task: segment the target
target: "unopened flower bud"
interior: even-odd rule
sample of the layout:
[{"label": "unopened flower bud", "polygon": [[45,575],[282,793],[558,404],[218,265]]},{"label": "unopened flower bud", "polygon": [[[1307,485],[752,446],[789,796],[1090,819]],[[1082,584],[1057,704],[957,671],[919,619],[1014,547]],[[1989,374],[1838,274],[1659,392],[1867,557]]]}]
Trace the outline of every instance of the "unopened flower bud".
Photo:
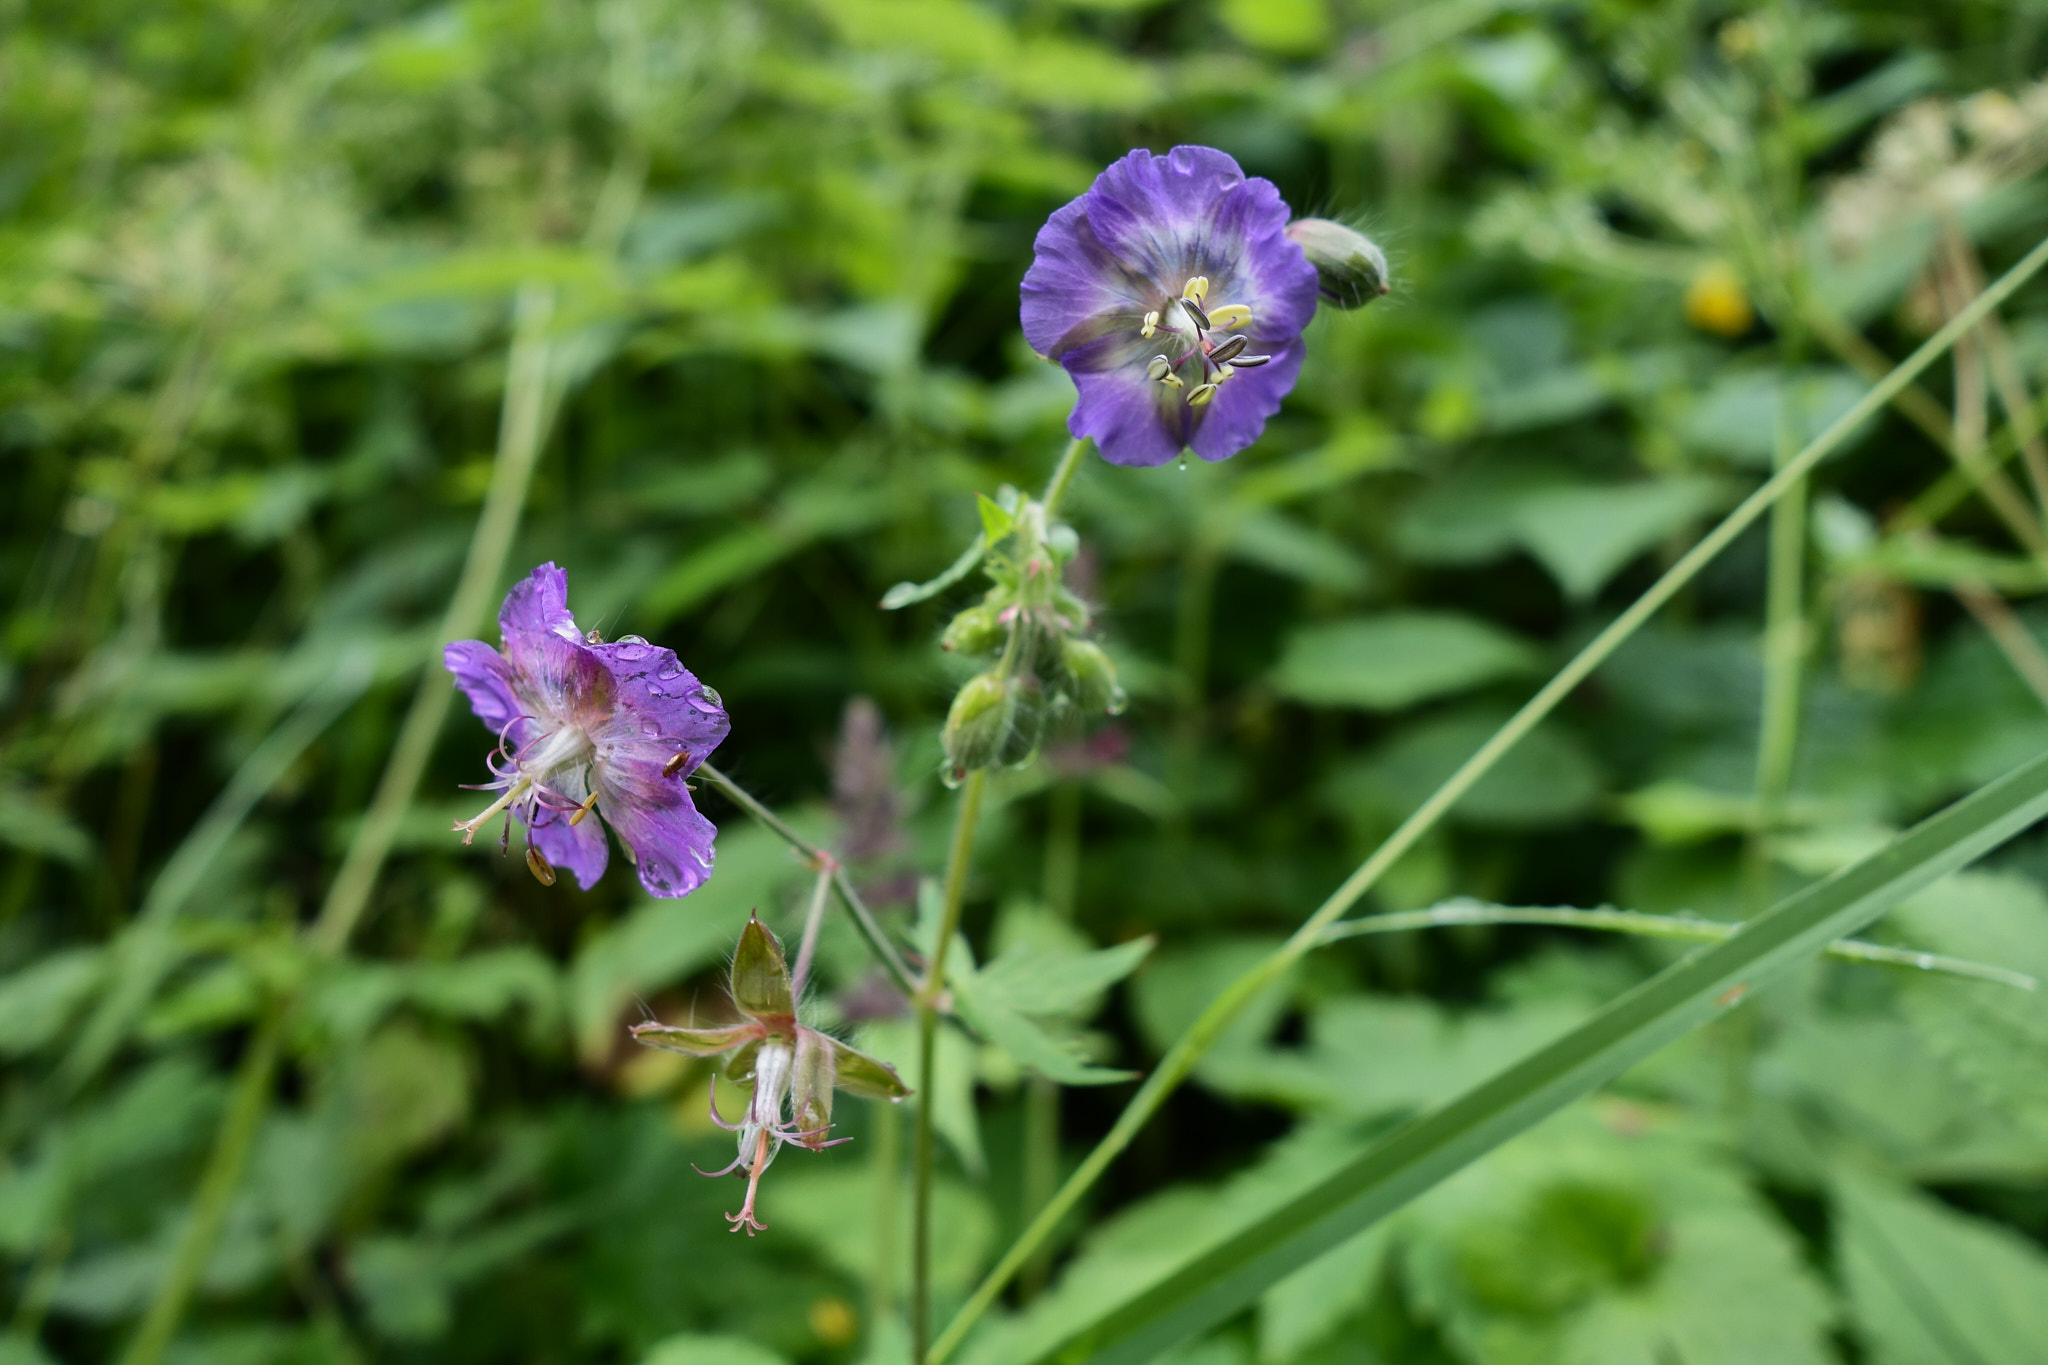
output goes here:
[{"label": "unopened flower bud", "polygon": [[1085,712],[1099,713],[1111,710],[1121,696],[1114,664],[1100,647],[1088,641],[1068,639],[1062,644],[1062,665],[1069,682],[1069,691],[1076,705]]},{"label": "unopened flower bud", "polygon": [[943,649],[971,656],[991,652],[1004,642],[1007,632],[994,607],[985,604],[968,608],[956,615],[945,630],[940,642]]},{"label": "unopened flower bud", "polygon": [[1318,274],[1321,295],[1343,310],[1358,308],[1390,292],[1389,273],[1385,255],[1375,243],[1355,230],[1328,219],[1302,218],[1289,223],[1284,234],[1300,246]]},{"label": "unopened flower bud", "polygon": [[953,700],[941,737],[949,767],[960,772],[989,766],[998,759],[1013,721],[1016,703],[1014,684],[992,670],[970,679]]}]

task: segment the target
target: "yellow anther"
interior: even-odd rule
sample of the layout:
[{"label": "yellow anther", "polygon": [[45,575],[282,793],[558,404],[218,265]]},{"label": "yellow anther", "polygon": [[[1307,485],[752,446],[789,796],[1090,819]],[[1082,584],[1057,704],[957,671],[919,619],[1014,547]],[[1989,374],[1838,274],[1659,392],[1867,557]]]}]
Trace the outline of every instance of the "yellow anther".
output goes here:
[{"label": "yellow anther", "polygon": [[592,810],[598,798],[598,794],[594,790],[575,812],[570,817],[567,823],[572,827],[580,823]]},{"label": "yellow anther", "polygon": [[1214,383],[1219,385],[1231,377],[1235,371],[1230,364],[1224,363],[1219,366],[1214,377]]},{"label": "yellow anther", "polygon": [[1189,278],[1184,286],[1182,297],[1199,303],[1207,294],[1210,282],[1207,276],[1195,276]]},{"label": "yellow anther", "polygon": [[1198,407],[1206,405],[1214,396],[1218,387],[1217,383],[1209,382],[1201,385],[1192,390],[1188,395],[1187,401],[1190,406]]},{"label": "yellow anther", "polygon": [[1159,382],[1174,390],[1184,387],[1184,381],[1177,375],[1170,372],[1159,377]]},{"label": "yellow anther", "polygon": [[1159,312],[1155,310],[1145,314],[1141,328],[1141,336],[1147,339],[1151,338],[1157,331],[1160,317]]},{"label": "yellow anther", "polygon": [[1251,319],[1251,311],[1248,306],[1240,304],[1225,304],[1206,310],[1213,327],[1217,329],[1232,329],[1248,324]]}]

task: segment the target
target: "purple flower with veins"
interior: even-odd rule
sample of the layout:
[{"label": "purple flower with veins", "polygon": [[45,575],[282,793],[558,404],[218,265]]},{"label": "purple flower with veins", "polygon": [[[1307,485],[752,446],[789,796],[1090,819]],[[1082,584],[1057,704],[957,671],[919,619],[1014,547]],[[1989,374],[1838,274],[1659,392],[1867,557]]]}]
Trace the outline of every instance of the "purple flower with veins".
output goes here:
[{"label": "purple flower with veins", "polygon": [[444,661],[478,717],[500,737],[490,762],[496,780],[476,788],[500,793],[480,815],[454,825],[468,845],[476,831],[502,812],[508,816],[501,846],[509,839],[510,815],[517,814],[527,829],[529,866],[543,883],[552,885],[556,868],[567,868],[586,891],[600,879],[609,859],[603,824],[615,833],[652,895],[683,896],[703,883],[713,866],[715,827],[694,808],[685,779],[726,736],[730,725],[719,696],[682,667],[674,653],[631,635],[609,644],[579,631],[566,604],[566,573],[548,562],[513,587],[500,610],[503,653],[478,640],[448,644]]},{"label": "purple flower with veins", "polygon": [[1205,460],[1224,460],[1254,442],[1296,380],[1303,356],[1301,336],[1317,305],[1319,278],[1300,246],[1285,235],[1289,210],[1270,181],[1246,177],[1231,156],[1208,147],[1182,146],[1163,156],[1137,149],[1106,169],[1086,193],[1054,213],[1036,237],[1034,261],[1022,284],[1022,326],[1032,348],[1069,371],[1080,395],[1068,425],[1075,437],[1092,437],[1110,463],[1139,466],[1163,465],[1188,447]]}]

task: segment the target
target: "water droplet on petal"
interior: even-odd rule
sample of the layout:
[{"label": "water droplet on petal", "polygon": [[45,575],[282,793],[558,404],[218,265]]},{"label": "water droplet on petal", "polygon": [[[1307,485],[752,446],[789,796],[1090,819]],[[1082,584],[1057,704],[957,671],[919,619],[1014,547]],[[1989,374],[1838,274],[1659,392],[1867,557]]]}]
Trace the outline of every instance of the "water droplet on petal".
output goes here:
[{"label": "water droplet on petal", "polygon": [[672,660],[660,668],[657,673],[657,677],[663,680],[670,680],[683,675],[684,671],[677,661]]},{"label": "water droplet on petal", "polygon": [[723,709],[722,697],[717,691],[708,686],[701,686],[699,691],[689,699],[690,704],[699,711],[705,713],[715,713]]},{"label": "water droplet on petal", "polygon": [[712,859],[702,850],[692,847],[689,852],[694,861],[701,867],[708,870],[712,867]]},{"label": "water droplet on petal", "polygon": [[966,775],[966,768],[943,763],[940,775],[942,784],[949,789],[958,789],[964,782]]}]

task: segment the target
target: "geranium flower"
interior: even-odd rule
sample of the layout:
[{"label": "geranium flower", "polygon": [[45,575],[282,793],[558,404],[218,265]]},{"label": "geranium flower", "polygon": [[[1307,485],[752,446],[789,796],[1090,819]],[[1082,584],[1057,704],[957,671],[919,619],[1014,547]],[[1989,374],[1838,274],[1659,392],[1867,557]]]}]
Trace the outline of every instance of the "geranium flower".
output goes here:
[{"label": "geranium flower", "polygon": [[694,808],[686,778],[726,736],[730,725],[720,698],[680,664],[674,652],[631,635],[611,643],[579,631],[566,603],[566,574],[548,562],[512,588],[499,614],[503,653],[478,640],[448,644],[444,661],[478,717],[500,737],[490,762],[496,780],[475,788],[501,793],[480,815],[454,825],[467,845],[479,828],[501,813],[518,816],[527,829],[529,866],[544,883],[552,884],[556,868],[567,868],[587,891],[608,865],[608,847],[600,820],[616,834],[650,894],[681,897],[703,883],[713,867],[715,827]]},{"label": "geranium flower", "polygon": [[1187,447],[1206,460],[1226,459],[1255,441],[1296,380],[1303,356],[1301,334],[1316,310],[1319,277],[1300,246],[1285,234],[1290,211],[1270,181],[1246,177],[1231,156],[1210,148],[1183,145],[1164,155],[1135,150],[1105,170],[1086,193],[1054,213],[1036,237],[1034,261],[1022,284],[1022,326],[1032,348],[1069,371],[1079,393],[1068,427],[1075,437],[1091,437],[1111,463],[1151,467],[1173,460]]},{"label": "geranium flower", "polygon": [[725,1074],[752,1091],[744,1120],[734,1125],[718,1115],[714,1086],[711,1117],[719,1126],[738,1133],[738,1157],[721,1171],[702,1173],[719,1177],[744,1168],[750,1180],[741,1211],[726,1216],[734,1232],[744,1227],[750,1236],[766,1229],[755,1212],[760,1178],[783,1145],[794,1143],[814,1152],[851,1139],[828,1139],[835,1088],[868,1099],[900,1100],[911,1093],[891,1067],[817,1030],[797,1023],[790,973],[779,940],[752,915],[735,951],[729,978],[731,996],[745,1022],[715,1028],[685,1028],[648,1021],[631,1027],[635,1039],[649,1046],[701,1057],[729,1054]]}]

